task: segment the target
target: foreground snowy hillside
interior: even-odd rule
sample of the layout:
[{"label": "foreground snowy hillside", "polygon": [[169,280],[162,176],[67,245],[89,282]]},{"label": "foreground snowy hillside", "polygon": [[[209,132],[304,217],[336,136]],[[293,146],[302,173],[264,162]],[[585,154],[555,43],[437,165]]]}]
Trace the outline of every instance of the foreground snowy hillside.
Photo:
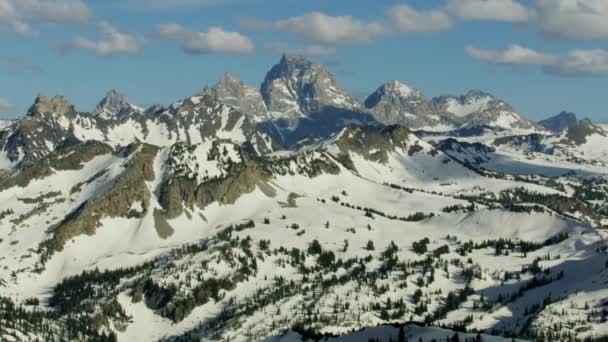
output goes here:
[{"label": "foreground snowy hillside", "polygon": [[[294,90],[311,78],[322,101],[358,106],[345,96],[343,103],[330,97],[343,93],[326,70],[302,60],[284,60],[268,80],[263,96],[273,98],[270,112],[254,91],[230,76],[219,87],[166,106],[145,110],[131,104],[116,92],[110,92],[93,113],[79,113],[65,98],[39,96],[27,115],[0,127],[2,151],[0,182],[0,339],[10,341],[192,341],[303,341],[310,338],[332,341],[467,339],[476,341],[533,340],[558,341],[596,340],[608,336],[608,243],[608,168],[606,164],[607,128],[584,121],[559,133],[537,132],[536,125],[491,126],[464,126],[450,131],[414,131],[400,126],[364,125],[339,116],[314,139],[299,141],[290,149],[281,148],[261,123],[265,117],[281,114],[281,87]],[[503,103],[486,95],[472,92],[468,98],[444,98],[454,116],[467,116]],[[374,103],[414,105],[423,96],[393,81],[377,93]],[[277,126],[275,133],[285,133],[314,114],[299,94],[293,95],[286,126]],[[229,105],[219,98],[234,93],[246,97]],[[410,99],[402,103],[388,93],[397,91]],[[235,106],[265,111],[241,113]],[[386,106],[385,119],[396,113]],[[334,90],[320,89],[326,83]]]}]

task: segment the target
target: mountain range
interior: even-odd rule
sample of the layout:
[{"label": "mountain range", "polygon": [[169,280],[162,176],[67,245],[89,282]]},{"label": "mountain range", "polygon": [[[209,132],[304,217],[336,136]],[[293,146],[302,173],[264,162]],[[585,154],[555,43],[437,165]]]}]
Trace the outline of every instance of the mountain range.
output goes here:
[{"label": "mountain range", "polygon": [[347,93],[326,67],[297,56],[285,55],[268,73],[260,87],[247,85],[228,72],[218,83],[170,104],[143,109],[112,89],[92,112],[79,112],[66,98],[39,95],[24,117],[0,123],[0,339],[11,341],[336,341],[472,339],[478,341],[542,340],[547,341],[600,341],[608,335],[606,300],[608,293],[608,127],[567,113],[536,123],[517,114],[510,105],[483,91],[473,90],[464,95],[430,98],[399,81],[386,82],[362,102]]}]

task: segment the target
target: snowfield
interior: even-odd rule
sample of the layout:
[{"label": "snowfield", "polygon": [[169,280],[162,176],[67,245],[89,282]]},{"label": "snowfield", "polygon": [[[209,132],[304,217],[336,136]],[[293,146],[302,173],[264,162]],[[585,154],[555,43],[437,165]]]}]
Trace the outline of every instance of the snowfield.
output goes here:
[{"label": "snowfield", "polygon": [[[550,133],[512,111],[508,105],[483,92],[471,92],[465,97],[442,97],[423,104],[436,106],[430,119],[442,123],[415,132],[405,127],[377,125],[359,102],[345,93],[326,68],[299,58],[284,56],[259,91],[228,75],[219,85],[165,107],[143,110],[112,91],[94,113],[78,113],[65,99],[40,96],[25,117],[0,124],[0,340],[5,341],[349,341],[596,341],[608,337],[608,129],[584,120],[562,133]],[[393,81],[396,95],[423,101],[422,93]]]},{"label": "snowfield", "polygon": [[[55,170],[48,176],[33,180],[25,187],[10,187],[0,192],[3,209],[0,257],[0,295],[21,301],[38,297],[43,304],[56,302],[52,289],[63,280],[77,279],[83,271],[108,272],[135,267],[104,300],[115,299],[128,321],[115,318],[102,329],[114,332],[120,341],[169,339],[183,334],[206,340],[234,340],[301,341],[301,335],[289,329],[298,326],[317,333],[359,340],[397,336],[398,328],[365,328],[379,325],[417,322],[495,334],[512,334],[530,337],[564,332],[552,328],[558,311],[577,329],[580,338],[605,334],[601,313],[595,315],[608,293],[602,284],[606,283],[606,233],[580,212],[557,212],[550,202],[522,203],[510,208],[498,194],[520,189],[543,196],[571,196],[578,183],[575,177],[561,178],[556,182],[539,175],[535,181],[509,176],[554,167],[575,169],[574,164],[561,164],[558,158],[547,158],[519,171],[505,166],[507,158],[515,159],[515,150],[502,151],[503,165],[495,155],[484,167],[508,176],[495,178],[462,163],[463,155],[443,153],[411,134],[402,145],[358,151],[342,139],[370,139],[370,135],[346,131],[325,142],[290,153],[277,152],[268,157],[273,174],[257,182],[252,190],[243,190],[233,202],[187,207],[177,216],[164,219],[172,231],[167,237],[160,234],[157,214],[163,211],[165,185],[183,177],[197,184],[211,184],[234,176],[235,168],[256,161],[225,139],[190,145],[181,143],[160,148],[150,164],[154,175],[143,184],[151,199],[131,201],[125,209],[134,217],[102,217],[93,234],[74,235],[41,266],[44,242],[52,235],[48,229],[65,221],[65,213],[73,213],[113,188],[144,152],[142,146],[128,153],[103,154],[92,159],[76,170]],[[202,302],[182,314],[174,311],[180,297],[187,300],[211,278],[232,279],[233,285],[219,291],[216,298]],[[144,289],[144,301],[135,299],[134,291],[144,280],[160,289],[177,289],[168,306],[154,308],[152,288]],[[406,325],[407,337],[428,340],[454,332]],[[331,164],[312,177],[309,168],[323,161]],[[182,245],[208,246],[191,253],[182,251]],[[222,318],[224,310],[232,310],[231,318]],[[156,267],[139,270],[152,260]],[[605,175],[601,167],[593,167],[597,175]],[[484,340],[503,340],[499,337],[484,336]],[[447,298],[460,298],[453,304]],[[258,302],[267,297],[275,300]]]}]

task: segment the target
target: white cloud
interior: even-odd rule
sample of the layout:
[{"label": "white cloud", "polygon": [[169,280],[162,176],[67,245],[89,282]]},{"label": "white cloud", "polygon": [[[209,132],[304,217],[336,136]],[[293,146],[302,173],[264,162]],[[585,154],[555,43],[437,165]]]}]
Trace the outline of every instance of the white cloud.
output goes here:
[{"label": "white cloud", "polygon": [[250,39],[240,33],[227,31],[220,27],[211,27],[205,32],[197,32],[189,30],[180,25],[173,23],[158,26],[156,34],[159,38],[172,41],[178,42],[184,51],[195,54],[218,53],[238,54],[251,53],[255,51],[254,45]]},{"label": "white cloud", "polygon": [[541,66],[542,70],[548,73],[563,76],[608,76],[608,51],[602,50],[574,50],[562,55],[543,53],[517,45],[512,45],[503,51],[495,51],[476,48],[468,45],[465,50],[469,56],[475,59],[489,63],[516,66]]},{"label": "white cloud", "polygon": [[522,4],[515,0],[449,0],[446,6],[446,10],[452,15],[462,20],[498,21],[509,22],[524,22],[528,20],[529,16],[529,10]]},{"label": "white cloud", "polygon": [[336,48],[332,47],[325,46],[319,45],[310,45],[302,47],[293,47],[286,43],[280,42],[273,42],[265,45],[269,50],[275,54],[281,54],[285,53],[289,54],[307,56],[334,56],[337,52]]},{"label": "white cloud", "polygon": [[531,49],[520,46],[521,45],[512,44],[503,51],[498,52],[494,51],[476,48],[472,46],[467,46],[465,49],[468,55],[473,58],[479,60],[491,63],[500,64],[523,65],[545,65],[554,63],[555,57],[549,54],[545,54],[537,52]]},{"label": "white cloud", "polygon": [[100,56],[110,56],[116,54],[136,54],[139,50],[139,39],[133,35],[119,30],[107,22],[98,23],[99,29],[103,36],[103,39],[95,41],[82,37],[76,37],[71,43],[66,46],[68,48],[76,48],[90,51]]},{"label": "white cloud", "polygon": [[80,0],[0,0],[0,26],[19,34],[28,35],[35,35],[38,33],[31,27],[38,24],[82,24],[90,22],[93,16],[92,11],[85,3]]},{"label": "white cloud", "polygon": [[30,15],[33,16],[34,21],[39,20],[46,23],[86,23],[90,21],[92,17],[92,12],[88,6],[80,0],[17,0],[17,8],[21,8]]},{"label": "white cloud", "polygon": [[608,76],[608,51],[597,49],[599,50],[574,50],[565,55],[560,57],[557,64],[549,65],[546,69],[548,72],[565,76],[578,76],[582,75],[593,76]]},{"label": "white cloud", "polygon": [[2,98],[0,98],[0,113],[4,113],[12,108],[12,104],[8,101]]},{"label": "white cloud", "polygon": [[604,0],[536,0],[533,10],[533,24],[544,34],[550,37],[570,39],[590,40],[599,39],[608,39],[608,1]]},{"label": "white cloud", "polygon": [[439,31],[449,29],[452,25],[450,18],[447,13],[441,10],[418,11],[404,4],[392,7],[388,10],[388,14],[391,18],[395,29],[399,32],[406,33],[426,32]]},{"label": "white cloud", "polygon": [[204,7],[222,5],[234,2],[237,0],[113,0],[114,4],[120,7],[128,7],[132,9],[148,10],[160,10],[181,8]]},{"label": "white cloud", "polygon": [[451,21],[447,13],[441,10],[418,11],[406,5],[398,5],[387,10],[387,16],[381,20],[361,20],[348,15],[342,16],[332,16],[319,12],[312,12],[307,14],[274,21],[264,21],[252,18],[241,18],[240,23],[242,27],[255,30],[271,30],[290,33],[308,42],[329,46],[370,43],[376,37],[397,33],[408,33],[438,31],[447,29],[451,27]]},{"label": "white cloud", "polygon": [[351,16],[331,16],[318,12],[313,12],[301,16],[291,17],[286,19],[269,22],[259,20],[251,18],[241,18],[240,23],[242,27],[254,30],[272,30],[280,32],[285,32],[293,34],[304,40],[314,43],[328,45],[343,45],[367,43],[371,42],[373,38],[387,33],[387,29],[381,22],[367,22],[356,19]]},{"label": "white cloud", "polygon": [[303,15],[273,22],[268,25],[278,31],[287,32],[291,33],[303,39],[311,42],[329,45],[338,45],[362,43],[370,42],[374,37],[385,34],[388,31],[382,23],[373,21],[364,21],[356,19],[351,16],[331,16],[318,12],[314,12]]}]

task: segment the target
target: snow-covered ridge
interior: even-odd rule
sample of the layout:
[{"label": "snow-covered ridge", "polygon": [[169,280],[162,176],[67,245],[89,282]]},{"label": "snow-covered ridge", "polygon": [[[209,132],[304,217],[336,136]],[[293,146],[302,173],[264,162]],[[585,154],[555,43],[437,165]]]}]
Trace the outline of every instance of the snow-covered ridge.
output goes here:
[{"label": "snow-covered ridge", "polygon": [[[194,144],[218,138],[230,140],[238,144],[247,144],[260,154],[274,150],[272,139],[266,134],[258,130],[246,116],[230,106],[218,103],[207,96],[193,96],[176,102],[167,108],[158,111],[152,115],[133,105],[121,102],[117,104],[110,98],[119,96],[111,93],[105,99],[110,99],[94,114],[75,112],[66,100],[53,105],[41,101],[42,105],[36,104],[31,114],[11,122],[2,129],[3,133],[0,137],[0,144],[5,155],[1,164],[5,168],[11,168],[24,161],[30,163],[53,152],[58,146],[78,140],[82,141],[95,140],[107,143],[114,147],[125,146],[135,142],[143,142],[158,146],[168,146],[180,141]],[[59,107],[66,109],[60,113],[53,111]],[[111,111],[120,108],[118,113]]]},{"label": "snow-covered ridge", "polygon": [[[38,98],[27,115],[0,129],[1,156],[0,195],[0,310],[0,340],[101,340],[302,341],[305,337],[326,336],[328,341],[451,338],[470,338],[504,342],[504,336],[553,341],[608,336],[603,310],[607,298],[608,204],[608,133],[604,127],[584,122],[563,132],[541,134],[500,100],[490,101],[462,119],[419,92],[394,82],[378,93],[375,114],[446,130],[442,132],[416,132],[402,125],[384,125],[364,120],[372,114],[350,99],[325,68],[304,59],[285,56],[267,84],[276,107],[269,111],[261,92],[228,73],[219,85],[156,110],[140,111],[113,95],[122,109],[116,116],[77,112],[65,98]],[[294,114],[282,110],[278,104],[301,111],[294,131],[271,118]],[[270,135],[301,137],[293,150],[277,150]],[[486,95],[470,93],[469,105]]]},{"label": "snow-covered ridge", "polygon": [[486,109],[489,103],[495,99],[490,96],[485,96],[480,98],[468,99],[461,102],[454,98],[448,99],[447,111],[459,117],[464,117],[473,113]]}]

